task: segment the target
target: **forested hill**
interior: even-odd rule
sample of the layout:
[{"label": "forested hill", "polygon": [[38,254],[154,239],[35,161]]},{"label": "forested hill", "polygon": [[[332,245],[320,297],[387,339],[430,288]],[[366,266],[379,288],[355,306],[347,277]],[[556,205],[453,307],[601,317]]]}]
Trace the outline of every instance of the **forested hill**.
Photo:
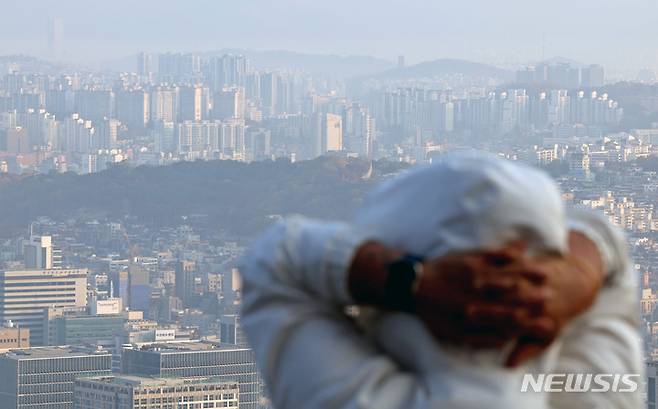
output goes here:
[{"label": "forested hill", "polygon": [[210,228],[224,228],[229,232],[240,235],[252,234],[266,224],[270,215],[300,213],[322,218],[343,219],[350,217],[364,195],[381,176],[399,170],[400,164],[375,162],[370,173],[370,162],[352,159],[321,158],[313,161],[293,163],[286,161],[252,163],[248,164],[230,161],[186,162],[163,167],[137,167],[117,166],[101,173],[89,175],[55,174],[21,177],[9,175],[0,176],[0,236],[7,236],[27,229],[29,222],[42,215],[57,220],[99,218],[122,219],[127,216],[135,217],[140,222],[163,226],[181,224],[187,215],[204,215]]}]

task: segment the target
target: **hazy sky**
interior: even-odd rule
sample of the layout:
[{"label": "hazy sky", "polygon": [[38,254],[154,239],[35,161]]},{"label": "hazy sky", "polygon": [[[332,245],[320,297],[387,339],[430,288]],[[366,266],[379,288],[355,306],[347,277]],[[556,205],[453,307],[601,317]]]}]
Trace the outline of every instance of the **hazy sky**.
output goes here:
[{"label": "hazy sky", "polygon": [[52,19],[56,17],[63,19],[66,57],[71,60],[94,60],[126,56],[140,50],[207,50],[223,48],[284,49],[303,52],[372,55],[391,59],[403,53],[410,62],[446,57],[463,58],[486,62],[516,62],[537,60],[542,56],[542,38],[545,34],[546,56],[563,56],[586,62],[597,62],[616,67],[658,66],[658,0],[456,0],[452,1],[430,0],[165,0],[2,0],[0,27],[0,54],[24,53],[47,57],[49,53],[48,38]]}]

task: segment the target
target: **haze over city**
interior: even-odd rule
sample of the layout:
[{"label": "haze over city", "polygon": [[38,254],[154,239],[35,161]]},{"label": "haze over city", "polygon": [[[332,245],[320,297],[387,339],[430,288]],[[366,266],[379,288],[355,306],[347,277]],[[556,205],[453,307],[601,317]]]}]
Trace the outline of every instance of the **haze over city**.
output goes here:
[{"label": "haze over city", "polygon": [[658,408],[658,2],[654,0],[452,1],[414,0],[115,0],[5,1],[0,11],[0,409],[186,409],[227,407],[241,409],[425,409],[466,408]]},{"label": "haze over city", "polygon": [[225,48],[242,48],[262,50],[281,49],[313,54],[368,55],[393,60],[398,55],[406,55],[410,63],[441,58],[459,58],[498,64],[528,63],[555,56],[603,64],[616,71],[658,66],[658,52],[653,41],[658,32],[654,17],[658,12],[658,4],[651,0],[600,0],[529,2],[520,0],[431,2],[422,0],[342,1],[319,2],[296,0],[212,1],[194,0],[186,2],[138,1],[123,0],[95,2],[93,7],[83,0],[71,0],[55,3],[43,0],[29,2],[13,1],[3,5],[3,23],[0,29],[0,49],[5,54],[22,53],[51,58],[47,46],[53,19],[60,19],[64,29],[64,61],[94,62],[125,57],[141,50],[158,51],[207,51]]}]

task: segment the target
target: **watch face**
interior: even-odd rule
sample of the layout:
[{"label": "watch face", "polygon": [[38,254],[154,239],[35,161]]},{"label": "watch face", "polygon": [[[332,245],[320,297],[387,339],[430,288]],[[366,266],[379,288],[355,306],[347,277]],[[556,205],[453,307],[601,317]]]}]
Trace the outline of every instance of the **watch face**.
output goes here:
[{"label": "watch face", "polygon": [[410,312],[414,310],[413,288],[419,272],[419,269],[422,265],[417,258],[408,257],[405,257],[392,263],[389,267],[389,272],[386,287],[386,294],[387,304],[391,309]]}]

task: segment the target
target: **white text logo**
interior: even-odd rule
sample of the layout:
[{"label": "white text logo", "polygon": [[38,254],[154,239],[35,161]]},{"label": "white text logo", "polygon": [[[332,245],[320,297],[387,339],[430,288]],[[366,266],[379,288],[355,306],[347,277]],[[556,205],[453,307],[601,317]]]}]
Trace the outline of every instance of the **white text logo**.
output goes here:
[{"label": "white text logo", "polygon": [[592,392],[596,393],[609,392],[616,392],[623,393],[636,392],[639,386],[640,374],[539,374],[535,375],[531,374],[525,374],[522,381],[521,392]]}]

